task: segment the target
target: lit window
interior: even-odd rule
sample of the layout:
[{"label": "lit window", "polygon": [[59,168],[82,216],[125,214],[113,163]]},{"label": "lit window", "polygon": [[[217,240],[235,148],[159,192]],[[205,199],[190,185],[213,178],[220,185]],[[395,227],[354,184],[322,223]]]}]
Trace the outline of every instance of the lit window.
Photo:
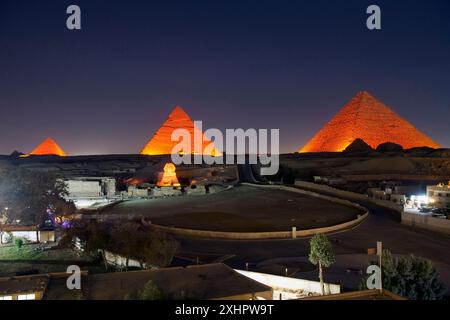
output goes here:
[{"label": "lit window", "polygon": [[18,296],[18,300],[35,300],[35,298],[36,298],[34,293],[30,294],[23,294]]},{"label": "lit window", "polygon": [[0,296],[0,300],[12,300],[12,296]]}]

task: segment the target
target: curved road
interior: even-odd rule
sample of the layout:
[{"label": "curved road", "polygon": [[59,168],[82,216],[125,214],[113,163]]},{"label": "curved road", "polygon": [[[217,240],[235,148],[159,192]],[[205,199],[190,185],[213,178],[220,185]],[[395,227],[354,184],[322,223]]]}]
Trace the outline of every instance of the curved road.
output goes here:
[{"label": "curved road", "polygon": [[[431,260],[450,272],[450,235],[443,234],[402,225],[399,218],[398,213],[363,202],[358,203],[370,210],[370,215],[363,223],[353,229],[334,234],[328,235],[332,242],[336,255],[345,254],[366,254],[368,248],[376,246],[376,241],[382,241],[384,249],[388,249],[395,254],[411,254],[427,258]],[[245,263],[253,265],[268,259],[284,257],[307,257],[309,253],[309,238],[282,240],[254,240],[246,241],[198,239],[190,238],[178,238],[181,245],[181,251],[187,253],[210,253],[234,256],[225,262],[233,268],[245,269]]]}]

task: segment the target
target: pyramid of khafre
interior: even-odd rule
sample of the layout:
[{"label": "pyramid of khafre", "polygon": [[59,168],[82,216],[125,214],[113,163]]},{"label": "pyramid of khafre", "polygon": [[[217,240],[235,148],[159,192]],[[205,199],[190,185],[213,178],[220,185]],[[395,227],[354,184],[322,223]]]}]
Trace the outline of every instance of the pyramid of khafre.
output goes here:
[{"label": "pyramid of khafre", "polygon": [[52,138],[48,138],[45,140],[37,147],[29,154],[31,155],[49,155],[66,156],[66,154]]},{"label": "pyramid of khafre", "polygon": [[171,138],[172,132],[177,129],[186,129],[189,131],[191,138],[191,150],[183,150],[184,153],[189,154],[194,154],[194,138],[196,135],[203,138],[201,151],[202,150],[201,154],[206,154],[212,156],[220,156],[221,152],[214,147],[210,152],[206,151],[205,148],[212,143],[194,124],[192,120],[180,106],[176,106],[170,114],[165,122],[146,145],[140,153],[144,155],[165,155],[172,154],[172,151],[175,145],[179,143],[178,141],[172,141]]},{"label": "pyramid of khafre", "polygon": [[400,145],[406,149],[414,147],[421,147],[425,146],[435,148],[440,148],[439,144],[417,129],[411,124],[385,105],[366,92],[360,92],[335,115],[304,147],[299,150],[303,153],[310,152],[338,152],[342,151],[356,139],[360,138],[373,148],[385,142],[392,142]]}]

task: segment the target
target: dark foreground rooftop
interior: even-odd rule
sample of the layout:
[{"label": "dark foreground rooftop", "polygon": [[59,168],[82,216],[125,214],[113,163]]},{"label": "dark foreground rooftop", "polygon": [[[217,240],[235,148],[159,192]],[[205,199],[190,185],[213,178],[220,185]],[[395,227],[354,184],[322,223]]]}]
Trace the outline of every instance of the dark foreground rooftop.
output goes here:
[{"label": "dark foreground rooftop", "polygon": [[165,299],[193,299],[197,300],[220,299],[254,299],[259,298],[272,299],[272,292],[271,288],[239,274],[232,269],[223,264],[216,264],[198,265],[185,267],[167,268],[155,270],[148,270],[87,275],[83,277],[81,291],[67,289],[65,279],[57,278],[51,279],[44,296],[46,300],[73,299],[110,300],[135,299],[146,283],[151,280],[162,292]]}]

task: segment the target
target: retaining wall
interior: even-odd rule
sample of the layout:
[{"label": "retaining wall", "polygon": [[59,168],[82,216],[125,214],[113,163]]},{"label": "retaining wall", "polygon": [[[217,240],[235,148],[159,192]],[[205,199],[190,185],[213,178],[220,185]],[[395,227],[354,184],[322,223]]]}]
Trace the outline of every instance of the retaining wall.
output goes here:
[{"label": "retaining wall", "polygon": [[446,219],[442,219],[434,217],[408,213],[404,212],[402,215],[402,224],[419,228],[450,234],[450,220]]},{"label": "retaining wall", "polygon": [[390,201],[382,200],[371,198],[366,195],[361,194],[337,189],[326,185],[322,185],[298,180],[295,182],[295,186],[301,187],[317,191],[318,192],[325,192],[333,195],[334,196],[352,200],[357,201],[362,201],[370,203],[388,209],[396,211],[402,214],[404,210],[402,205],[396,204]]},{"label": "retaining wall", "polygon": [[268,185],[256,185],[245,183],[242,185],[248,185],[253,187],[277,189],[310,196],[356,208],[361,210],[361,214],[354,219],[350,221],[336,225],[326,227],[303,230],[290,231],[260,232],[228,232],[205,230],[198,230],[182,228],[170,227],[152,224],[150,227],[156,229],[169,233],[177,235],[207,238],[243,240],[260,239],[285,239],[301,237],[310,237],[316,234],[323,233],[333,233],[351,228],[361,223],[369,214],[365,208],[355,203],[345,200],[319,194],[312,192],[286,186]]}]

